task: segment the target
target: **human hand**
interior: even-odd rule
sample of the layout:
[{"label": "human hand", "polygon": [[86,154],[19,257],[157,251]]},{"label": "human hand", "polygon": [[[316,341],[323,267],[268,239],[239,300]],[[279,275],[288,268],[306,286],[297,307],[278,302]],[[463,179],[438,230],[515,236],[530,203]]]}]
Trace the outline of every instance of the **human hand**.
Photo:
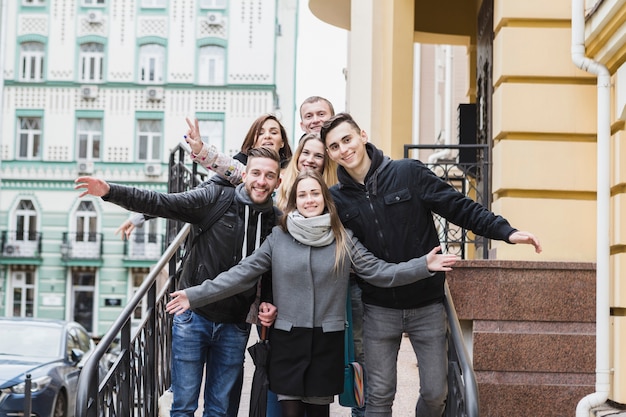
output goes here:
[{"label": "human hand", "polygon": [[115,232],[116,235],[120,233],[121,233],[121,239],[124,240],[129,240],[132,232],[135,228],[135,225],[129,220],[127,220],[121,224]]},{"label": "human hand", "polygon": [[166,308],[166,312],[172,314],[179,315],[186,311],[190,308],[190,303],[184,291],[180,290],[181,291],[176,291],[170,294],[172,300],[167,303]]},{"label": "human hand", "polygon": [[73,188],[77,190],[81,189],[85,189],[79,196],[79,198],[89,194],[97,197],[101,197],[107,195],[110,190],[110,185],[105,181],[94,177],[86,176],[75,179],[76,186]]},{"label": "human hand", "polygon": [[277,307],[269,302],[262,302],[259,306],[259,311],[258,318],[261,324],[266,327],[270,327],[274,322],[277,316]]},{"label": "human hand", "polygon": [[517,231],[509,236],[509,242],[516,244],[530,244],[534,246],[536,253],[541,253],[542,249],[541,245],[538,239],[531,233],[523,231]]},{"label": "human hand", "polygon": [[190,119],[186,117],[186,121],[189,127],[189,129],[185,137],[186,142],[189,144],[194,154],[197,155],[202,151],[203,144],[200,133],[199,128],[199,124],[197,119],[195,119],[193,124]]},{"label": "human hand", "polygon": [[455,264],[460,258],[456,255],[446,254],[438,254],[441,250],[441,246],[437,246],[430,251],[427,255],[427,266],[430,271],[450,271],[452,270],[451,266]]}]

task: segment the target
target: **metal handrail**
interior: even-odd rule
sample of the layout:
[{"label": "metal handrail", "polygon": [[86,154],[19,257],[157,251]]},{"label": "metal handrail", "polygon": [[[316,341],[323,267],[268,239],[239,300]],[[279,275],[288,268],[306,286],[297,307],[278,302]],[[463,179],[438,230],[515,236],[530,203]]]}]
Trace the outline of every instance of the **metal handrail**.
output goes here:
[{"label": "metal handrail", "polygon": [[465,345],[461,328],[447,282],[445,284],[445,295],[444,304],[448,318],[448,396],[444,416],[449,417],[479,417],[479,398],[478,387],[475,375],[469,354]]},{"label": "metal handrail", "polygon": [[[156,363],[155,359],[166,353],[159,350],[170,348],[155,337],[160,333],[157,324],[165,324],[157,319],[157,315],[171,320],[170,316],[164,313],[164,307],[170,290],[169,283],[173,274],[169,274],[169,279],[157,295],[156,287],[159,275],[177,253],[179,247],[185,240],[190,230],[190,225],[186,224],[178,233],[135,294],[97,345],[93,353],[85,363],[79,378],[76,411],[76,417],[95,417],[101,415],[111,415],[128,416],[133,415],[156,416],[156,402],[159,396],[167,387],[165,382],[159,380],[162,373],[159,367],[164,366],[169,367],[169,363]],[[131,335],[131,319],[135,310],[143,300],[149,304],[141,329],[148,328],[148,332],[139,331]],[[116,355],[115,360],[104,379],[99,381],[99,364],[118,342],[120,350]],[[145,378],[145,382],[158,385],[156,387],[144,387],[139,384],[130,384],[133,377]],[[139,343],[142,349],[134,349],[135,343]],[[144,374],[132,374],[133,370]],[[145,326],[146,321],[152,324]],[[142,364],[144,369],[138,369]]]},{"label": "metal handrail", "polygon": [[[172,318],[165,310],[169,294],[173,289],[174,276],[180,263],[181,253],[191,229],[190,224],[168,220],[167,248],[113,324],[99,342],[93,353],[85,362],[79,378],[75,415],[79,417],[114,416],[132,416],[153,417],[158,414],[158,398],[170,385],[171,328]],[[170,152],[168,192],[183,191],[201,183],[205,174],[199,173],[195,164],[190,168],[184,165],[186,152],[180,145]],[[140,303],[146,303],[146,312],[137,328],[133,331],[132,324],[135,310],[140,307]],[[109,370],[100,380],[101,364],[108,359]],[[169,277],[160,284],[159,277],[167,265]]]}]

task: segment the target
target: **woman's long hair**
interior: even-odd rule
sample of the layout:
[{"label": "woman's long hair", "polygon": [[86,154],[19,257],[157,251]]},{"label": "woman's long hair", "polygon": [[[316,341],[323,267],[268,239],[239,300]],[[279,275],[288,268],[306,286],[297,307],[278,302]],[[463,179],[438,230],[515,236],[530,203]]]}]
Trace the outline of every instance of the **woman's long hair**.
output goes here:
[{"label": "woman's long hair", "polygon": [[331,229],[335,238],[336,245],[334,269],[338,273],[343,267],[343,263],[350,258],[349,241],[346,231],[341,222],[335,205],[329,190],[322,177],[317,171],[308,169],[300,172],[294,180],[288,195],[288,198],[284,213],[280,220],[280,226],[284,231],[288,232],[287,225],[287,218],[290,212],[297,210],[296,205],[297,189],[298,185],[302,180],[310,178],[319,183],[324,201],[325,211],[330,214],[330,223]]},{"label": "woman's long hair", "polygon": [[[282,182],[277,192],[276,204],[279,209],[285,211],[290,191],[293,183],[300,172],[298,168],[298,161],[306,143],[312,140],[317,140],[324,145],[318,133],[308,133],[302,137],[290,162],[282,175]],[[325,184],[329,187],[338,183],[337,174],[337,170],[336,163],[330,159],[324,147],[324,161],[322,169],[322,177]]]},{"label": "woman's long hair", "polygon": [[277,122],[280,128],[280,132],[283,143],[283,147],[279,151],[279,155],[281,160],[281,164],[289,161],[292,156],[292,152],[286,131],[284,127],[280,122],[275,115],[269,114],[265,114],[258,117],[251,125],[245,137],[241,147],[241,153],[247,154],[249,150],[253,148],[263,125],[267,120],[273,120]]}]

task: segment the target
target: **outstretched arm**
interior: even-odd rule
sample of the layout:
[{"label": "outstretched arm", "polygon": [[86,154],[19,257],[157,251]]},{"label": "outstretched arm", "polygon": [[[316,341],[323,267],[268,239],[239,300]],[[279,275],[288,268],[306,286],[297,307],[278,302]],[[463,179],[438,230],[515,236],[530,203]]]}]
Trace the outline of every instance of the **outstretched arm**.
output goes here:
[{"label": "outstretched arm", "polygon": [[530,244],[534,246],[536,253],[542,253],[542,247],[538,239],[531,233],[523,231],[516,231],[510,235],[508,239],[510,243],[517,244]]}]

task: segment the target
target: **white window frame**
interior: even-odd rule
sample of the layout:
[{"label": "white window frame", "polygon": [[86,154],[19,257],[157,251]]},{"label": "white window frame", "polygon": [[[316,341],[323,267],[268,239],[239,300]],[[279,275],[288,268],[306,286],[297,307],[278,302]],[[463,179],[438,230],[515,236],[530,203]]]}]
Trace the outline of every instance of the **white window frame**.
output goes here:
[{"label": "white window frame", "polygon": [[80,45],[79,70],[79,81],[87,83],[99,83],[103,81],[104,63],[104,45],[96,42],[88,42]]},{"label": "white window frame", "polygon": [[137,156],[137,161],[148,162],[161,162],[161,153],[163,133],[162,130],[162,120],[156,119],[139,119],[137,125],[137,147],[138,151]]},{"label": "white window frame", "polygon": [[[8,291],[7,315],[10,317],[34,317],[36,305],[35,300],[37,299],[36,290],[36,279],[35,272],[31,270],[27,270],[25,271],[12,271],[11,274],[10,285]],[[17,289],[21,290],[21,298],[18,313],[15,309],[15,293]],[[29,283],[29,277],[32,278],[32,283]],[[30,312],[28,308],[30,302]]]},{"label": "white window frame", "polygon": [[[41,158],[42,126],[42,117],[19,117],[17,133],[17,151],[16,159],[21,160],[36,160]],[[25,150],[25,155],[22,154]]]},{"label": "white window frame", "polygon": [[102,133],[102,119],[98,118],[79,118],[77,122],[77,159],[92,161],[101,159]]},{"label": "white window frame", "polygon": [[15,212],[15,241],[37,241],[37,212],[32,201],[28,199],[21,199]]},{"label": "white window frame", "polygon": [[39,6],[43,6],[46,4],[46,0],[22,0],[22,5],[28,7]]},{"label": "white window frame", "polygon": [[98,216],[92,201],[82,201],[79,206],[75,214],[75,223],[76,227],[75,232],[75,237],[77,242],[88,242],[97,241],[97,218]]},{"label": "white window frame", "polygon": [[141,7],[144,8],[165,8],[167,4],[167,0],[141,0]]},{"label": "white window frame", "polygon": [[224,152],[223,147],[224,139],[223,141],[224,124],[224,120],[214,120],[207,119],[203,120],[198,120],[202,141],[208,145],[213,145],[220,152]]},{"label": "white window frame", "polygon": [[208,45],[199,48],[198,61],[198,85],[224,85],[225,81],[225,64],[226,48],[216,45]]},{"label": "white window frame", "polygon": [[200,8],[205,9],[225,9],[227,4],[227,0],[200,0]]},{"label": "white window frame", "polygon": [[82,0],[81,2],[83,7],[104,7],[106,4],[106,0]]},{"label": "white window frame", "polygon": [[139,51],[139,67],[138,71],[139,77],[139,83],[144,84],[164,84],[164,78],[165,52],[165,47],[161,45],[152,43],[140,46]]},{"label": "white window frame", "polygon": [[19,81],[30,82],[42,82],[44,79],[44,69],[45,47],[43,43],[39,42],[24,42],[20,44],[20,58]]}]

